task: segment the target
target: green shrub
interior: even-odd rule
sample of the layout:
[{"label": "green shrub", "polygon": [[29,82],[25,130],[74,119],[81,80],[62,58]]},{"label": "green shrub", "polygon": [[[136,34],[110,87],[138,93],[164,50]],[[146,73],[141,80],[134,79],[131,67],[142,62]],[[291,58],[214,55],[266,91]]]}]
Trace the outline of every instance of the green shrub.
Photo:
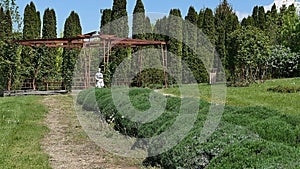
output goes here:
[{"label": "green shrub", "polygon": [[83,104],[85,99],[90,92],[94,90],[95,89],[90,89],[86,90],[80,91],[77,97],[77,100],[76,100],[78,104],[82,105]]},{"label": "green shrub", "polygon": [[299,168],[300,164],[298,160],[300,153],[299,149],[282,144],[274,143],[269,141],[263,140],[244,140],[246,141],[239,142],[226,147],[226,149],[217,157],[212,160],[208,167],[209,168],[275,168],[273,169],[282,168]]},{"label": "green shrub", "polygon": [[[150,97],[163,97],[159,94],[153,94],[151,89],[130,88],[129,91],[129,101],[122,97],[121,93],[128,92],[127,90],[119,89],[120,96],[116,98],[119,102],[115,103],[110,89],[105,88],[92,91],[81,92],[77,98],[77,102],[83,102],[83,108],[91,110],[99,108],[99,112],[103,115],[108,123],[113,123],[114,128],[124,134],[139,138],[137,141],[159,135],[174,124],[175,120],[181,115],[192,115],[190,111],[198,107],[193,107],[199,105],[199,110],[195,123],[184,139],[179,142],[176,146],[161,154],[147,158],[144,162],[145,165],[158,165],[167,168],[269,168],[296,168],[300,166],[297,160],[299,156],[300,128],[300,117],[295,115],[284,115],[277,111],[262,107],[245,107],[243,108],[226,106],[220,124],[210,137],[202,140],[201,136],[201,131],[206,120],[210,107],[210,103],[192,98],[166,97],[166,107],[162,110],[157,109],[161,115],[153,121],[144,123],[132,121],[124,116],[124,112],[129,111],[129,115],[134,115],[135,110],[148,112],[153,106],[149,100]],[[137,148],[146,148],[149,155],[155,154],[158,148],[159,150],[167,140],[176,140],[180,137],[174,134],[169,136],[169,138],[162,138],[148,142],[144,142]],[[181,124],[185,124],[191,119],[184,119]],[[122,106],[122,110],[117,108]],[[132,106],[134,109],[131,113]]]},{"label": "green shrub", "polygon": [[270,117],[277,116],[278,116],[281,114],[277,111],[271,110],[267,108],[261,107],[250,107],[238,108],[234,107],[236,108],[227,108],[224,113],[223,116],[223,120],[227,121],[234,124],[244,126],[248,126],[252,123],[254,123],[260,120],[266,119]]},{"label": "green shrub", "polygon": [[279,85],[279,86],[268,88],[267,91],[277,92],[282,93],[295,93],[300,92],[300,86],[283,86]]},{"label": "green shrub", "polygon": [[94,111],[98,110],[98,106],[96,100],[95,92],[94,90],[90,90],[85,96],[82,106],[84,107],[82,108],[88,111]]},{"label": "green shrub", "polygon": [[228,123],[222,122],[214,133],[210,137],[203,141],[201,137],[201,130],[203,126],[203,122],[207,119],[205,117],[200,115],[196,124],[193,128],[189,133],[187,137],[183,139],[180,143],[171,149],[159,155],[154,157],[150,157],[146,159],[145,164],[152,165],[159,164],[166,168],[205,168],[209,164],[211,160],[220,155],[227,146],[231,144],[235,144],[243,140],[247,140],[249,139],[253,140],[258,139],[258,136],[253,133],[245,128]]},{"label": "green shrub", "polygon": [[276,116],[264,120],[260,120],[255,123],[250,124],[250,129],[258,134],[262,138],[271,141],[277,142],[284,143],[288,145],[296,146],[299,145],[300,141],[300,132],[299,127],[294,126],[288,123],[278,116]]}]

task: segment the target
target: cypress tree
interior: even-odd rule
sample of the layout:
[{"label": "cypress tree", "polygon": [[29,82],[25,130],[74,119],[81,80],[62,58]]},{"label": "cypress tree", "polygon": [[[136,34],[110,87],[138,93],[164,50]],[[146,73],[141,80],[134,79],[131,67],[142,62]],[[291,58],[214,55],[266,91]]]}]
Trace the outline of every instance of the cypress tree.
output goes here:
[{"label": "cypress tree", "polygon": [[[33,89],[36,90],[36,82],[39,80],[37,76],[38,76],[41,65],[41,56],[36,49],[28,47],[23,47],[21,55],[22,72],[23,80],[30,78],[32,81]],[[36,8],[33,2],[32,1],[30,4],[25,7],[24,15],[23,20],[24,27],[23,28],[23,39],[27,40],[28,39],[35,39],[40,38],[41,27],[41,23],[39,13],[40,12],[36,11]]]},{"label": "cypress tree", "polygon": [[[208,81],[207,80],[207,72],[203,63],[198,57],[196,53],[197,52],[203,52],[198,50],[197,51],[198,46],[198,42],[201,41],[202,37],[199,30],[198,25],[198,24],[203,25],[204,15],[204,11],[202,10],[200,11],[201,15],[198,15],[194,8],[195,7],[190,7],[187,15],[185,18],[186,21],[184,33],[184,42],[189,45],[184,47],[183,59],[188,66],[191,71],[192,71],[193,75],[197,81],[199,83]],[[186,72],[183,72],[183,81],[188,84],[190,79],[189,80],[188,73],[186,76]],[[198,32],[199,34],[199,41],[198,40]],[[198,17],[201,16],[201,18]],[[198,20],[201,19],[201,21]],[[199,23],[202,22],[201,24]]]},{"label": "cypress tree", "polygon": [[261,28],[259,29],[264,30],[266,25],[266,14],[263,6],[261,6],[259,7],[258,16],[258,28]]},{"label": "cypress tree", "polygon": [[168,41],[168,35],[167,37],[168,29],[168,19],[165,15],[163,18],[157,20],[154,26],[154,30],[153,30],[155,38],[154,36],[155,41],[156,40],[163,41]]},{"label": "cypress tree", "polygon": [[6,10],[5,17],[5,25],[4,23],[5,27],[5,36],[9,39],[13,38],[12,37],[13,29],[12,23],[12,19],[10,13],[10,11],[8,10]]},{"label": "cypress tree", "polygon": [[[112,13],[111,20],[114,21],[112,25],[111,26],[111,34],[113,34],[121,38],[127,38],[128,36],[129,31],[128,22],[128,14],[126,8],[127,4],[126,0],[114,0],[112,9]],[[116,21],[117,20],[119,21]]]},{"label": "cypress tree", "polygon": [[145,11],[144,6],[142,0],[137,0],[133,13],[133,19],[132,34],[132,38],[137,39],[145,39],[145,29],[146,27],[145,22],[146,20],[145,15]]},{"label": "cypress tree", "polygon": [[100,30],[101,33],[104,34],[111,34],[110,31],[110,25],[112,13],[112,10],[110,9],[104,9],[101,17]]},{"label": "cypress tree", "polygon": [[204,16],[204,9],[201,9],[199,12],[197,23],[198,28],[202,29],[203,28]]},{"label": "cypress tree", "polygon": [[[168,60],[168,68],[169,70],[176,78],[178,84],[182,83],[182,77],[181,73],[182,67],[181,63],[183,44],[182,46],[183,36],[182,32],[183,30],[183,21],[181,17],[181,11],[178,9],[171,9],[169,14],[168,23],[168,34],[170,37],[168,41],[168,51],[170,52]],[[170,83],[176,83],[174,82],[176,81],[172,82]]]},{"label": "cypress tree", "polygon": [[210,41],[213,46],[215,43],[215,27],[213,11],[211,9],[207,8],[206,7],[204,14],[204,20],[202,28],[203,33],[206,34]]},{"label": "cypress tree", "polygon": [[247,18],[243,18],[243,20],[241,22],[241,26],[245,27],[250,26],[254,26],[255,24],[252,16],[248,16]]},{"label": "cypress tree", "polygon": [[[229,56],[228,55],[229,42],[227,41],[229,34],[238,29],[239,25],[239,23],[238,18],[230,4],[229,4],[227,0],[223,0],[217,7],[215,10],[215,26],[216,36],[215,47],[219,57],[225,66],[225,67],[229,67],[228,63],[226,61]],[[219,59],[215,59],[214,67],[217,68],[221,68],[221,63],[217,61]],[[245,19],[241,22],[244,24],[247,19]]]},{"label": "cypress tree", "polygon": [[[16,50],[17,52],[16,46],[13,44],[8,43],[5,45],[4,54],[4,58],[6,61],[6,63],[5,68],[6,66],[6,71],[3,71],[3,76],[6,77],[7,81],[7,89],[9,92],[13,84],[16,79],[17,69],[18,68],[17,65],[18,65],[17,60],[18,56]],[[9,10],[6,10],[5,17],[5,31],[6,29],[5,39],[9,39],[9,40],[13,39],[13,27],[11,15]]]},{"label": "cypress tree", "polygon": [[33,2],[30,3],[30,4],[25,7],[23,23],[24,24],[23,31],[23,38],[24,40],[31,39],[35,39],[40,38],[41,25],[40,16],[38,11],[36,11],[36,8]]},{"label": "cypress tree", "polygon": [[182,24],[181,13],[179,9],[171,9],[169,14],[168,33],[168,35],[172,38],[169,40],[169,44],[168,48],[170,52],[172,52],[180,58],[182,57],[182,38],[183,40],[182,34],[183,26]]},{"label": "cypress tree", "polygon": [[259,11],[259,7],[257,6],[256,5],[253,9],[252,13],[252,17],[254,21],[254,26],[258,27],[259,23],[259,13],[258,15]]},{"label": "cypress tree", "polygon": [[5,15],[4,11],[2,7],[0,7],[0,39],[3,39],[5,36]]},{"label": "cypress tree", "polygon": [[227,49],[226,41],[229,34],[238,28],[239,24],[238,17],[237,17],[229,3],[228,4],[227,0],[222,0],[224,1],[220,4],[218,6],[215,11],[215,18],[216,36],[217,34],[216,43],[216,49],[221,59],[224,61],[227,55],[227,52],[226,47]]},{"label": "cypress tree", "polygon": [[[194,59],[190,59],[189,64],[190,65],[194,65],[194,67],[198,67],[194,70],[192,70],[196,79],[198,83],[201,83],[208,82],[208,74],[206,68],[205,68],[203,60],[199,60],[201,59],[195,57]],[[205,17],[205,9],[201,9],[198,14],[197,27],[202,31],[197,31],[197,54],[203,54],[203,50],[202,49],[203,45],[203,41],[208,40],[207,37],[204,37],[203,30],[204,23]]]},{"label": "cypress tree", "polygon": [[188,23],[189,24],[185,24],[188,26],[185,31],[184,34],[187,34],[187,39],[185,39],[185,43],[186,41],[192,49],[193,50],[195,50],[197,41],[197,30],[196,30],[198,19],[198,15],[194,7],[191,6],[188,11],[188,13],[185,19]]},{"label": "cypress tree", "polygon": [[152,25],[149,17],[146,17],[145,20],[145,33],[146,31],[145,39],[148,40],[153,40],[154,36],[153,38],[152,32],[153,34]]},{"label": "cypress tree", "polygon": [[[4,58],[5,54],[4,53],[4,43],[1,41],[4,40],[5,33],[5,29],[4,22],[5,14],[2,7],[0,5],[0,50],[1,48],[0,53],[0,70],[1,72],[5,72],[6,71],[4,67],[5,67],[6,64]],[[6,80],[5,76],[0,76],[0,97],[3,96],[3,91],[6,90]]]},{"label": "cypress tree", "polygon": [[[110,33],[111,34],[115,35],[120,38],[128,38],[129,31],[128,20],[128,14],[126,8],[127,4],[126,0],[114,0],[111,15]],[[110,57],[110,61],[109,65],[103,65],[108,68],[104,70],[108,71],[103,73],[105,74],[104,75],[106,86],[110,86],[110,81],[117,67],[127,56],[130,51],[130,49],[124,48],[114,49],[113,50]]]},{"label": "cypress tree", "polygon": [[276,4],[274,3],[271,9],[271,17],[276,18],[278,17],[278,14]]},{"label": "cypress tree", "polygon": [[[16,52],[15,45],[1,41],[0,44],[1,49],[0,56],[0,69],[1,73],[0,82],[0,90],[6,90],[10,91],[12,83],[13,83],[15,72],[16,74],[17,64],[17,56]],[[11,17],[10,12],[9,10],[4,11],[3,8],[0,8],[0,18],[2,19],[0,23],[0,32],[1,37],[0,38],[2,40],[11,40],[13,39],[12,34],[13,33],[12,26],[12,21]]]},{"label": "cypress tree", "polygon": [[278,15],[277,8],[274,2],[270,12],[269,10],[266,15],[266,19],[265,30],[266,34],[269,36],[270,40],[270,44],[273,45],[277,45],[278,43],[279,37],[278,20]]},{"label": "cypress tree", "polygon": [[184,24],[183,37],[183,43],[184,41],[183,48],[183,58],[187,60],[191,55],[192,57],[195,49],[196,49],[197,39],[197,27],[198,15],[194,7],[189,7],[189,8],[187,16],[185,18],[186,24]]},{"label": "cypress tree", "polygon": [[[58,53],[56,48],[43,48],[44,52],[43,51],[44,55],[42,62],[43,67],[42,68],[42,78],[46,80],[49,80],[57,78],[58,72],[57,73],[56,61],[57,53]],[[57,37],[57,33],[56,18],[55,11],[52,9],[47,8],[44,13],[43,18],[42,38],[45,39],[55,38]]]},{"label": "cypress tree", "polygon": [[[75,49],[65,48],[63,51],[63,56],[62,71],[63,83],[66,90],[71,91],[73,79],[73,75],[75,68],[76,63],[78,58],[78,56],[80,53],[80,49]],[[68,38],[76,36],[82,34],[82,29],[81,27],[79,15],[73,11],[72,11],[68,18],[66,20],[64,26],[64,38]]]}]

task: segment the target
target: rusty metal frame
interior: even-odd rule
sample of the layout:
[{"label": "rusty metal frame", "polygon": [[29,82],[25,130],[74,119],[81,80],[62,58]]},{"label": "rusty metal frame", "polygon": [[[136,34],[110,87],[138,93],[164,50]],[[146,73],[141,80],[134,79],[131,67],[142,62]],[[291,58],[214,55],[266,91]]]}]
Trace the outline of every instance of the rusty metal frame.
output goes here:
[{"label": "rusty metal frame", "polygon": [[[83,78],[85,82],[84,83],[85,88],[88,88],[90,83],[90,70],[89,70],[91,62],[90,59],[90,48],[100,48],[104,49],[103,52],[103,58],[104,64],[109,64],[109,59],[111,52],[113,48],[135,48],[145,46],[157,45],[161,47],[161,52],[162,50],[161,56],[164,72],[165,83],[165,87],[169,86],[168,85],[167,64],[167,43],[163,41],[146,40],[142,40],[129,38],[119,38],[114,35],[105,35],[95,31],[93,32],[68,38],[39,39],[25,40],[17,40],[11,41],[12,43],[21,44],[19,45],[34,47],[43,46],[59,48],[81,48],[85,50],[89,48],[89,51],[84,51],[84,57],[83,59],[85,67],[84,74],[85,74]],[[140,57],[140,70],[142,67],[142,56],[138,56]],[[91,41],[91,39],[100,39],[96,40]]]}]

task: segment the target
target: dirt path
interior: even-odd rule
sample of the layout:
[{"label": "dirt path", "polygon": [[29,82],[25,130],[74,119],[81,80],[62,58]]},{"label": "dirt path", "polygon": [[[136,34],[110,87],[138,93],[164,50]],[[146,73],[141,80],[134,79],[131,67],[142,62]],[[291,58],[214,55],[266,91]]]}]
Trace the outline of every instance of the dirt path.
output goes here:
[{"label": "dirt path", "polygon": [[107,152],[102,149],[90,140],[84,132],[80,125],[79,121],[77,119],[74,109],[72,97],[69,95],[57,95],[55,96],[47,96],[42,100],[43,104],[47,106],[49,110],[49,112],[46,117],[44,123],[50,130],[43,140],[42,143],[43,148],[46,153],[49,154],[51,166],[55,169],[91,169],[96,168],[101,169],[105,169],[109,168],[114,169],[120,168],[125,169],[134,169],[141,168],[141,161],[136,160],[134,159],[118,157]]}]

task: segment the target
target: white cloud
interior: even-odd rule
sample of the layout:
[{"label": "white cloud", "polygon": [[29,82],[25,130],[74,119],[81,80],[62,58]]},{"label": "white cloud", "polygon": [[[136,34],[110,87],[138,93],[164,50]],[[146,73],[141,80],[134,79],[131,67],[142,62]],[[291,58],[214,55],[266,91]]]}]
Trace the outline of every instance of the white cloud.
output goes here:
[{"label": "white cloud", "polygon": [[248,12],[243,12],[235,11],[235,12],[238,17],[240,22],[243,18],[246,18],[252,14],[246,13]]},{"label": "white cloud", "polygon": [[274,0],[274,2],[269,5],[264,6],[265,10],[268,11],[266,10],[271,10],[272,7],[274,3],[275,3],[278,10],[284,5],[289,6],[293,4],[299,9],[300,3],[298,2],[296,1],[298,0]]}]

